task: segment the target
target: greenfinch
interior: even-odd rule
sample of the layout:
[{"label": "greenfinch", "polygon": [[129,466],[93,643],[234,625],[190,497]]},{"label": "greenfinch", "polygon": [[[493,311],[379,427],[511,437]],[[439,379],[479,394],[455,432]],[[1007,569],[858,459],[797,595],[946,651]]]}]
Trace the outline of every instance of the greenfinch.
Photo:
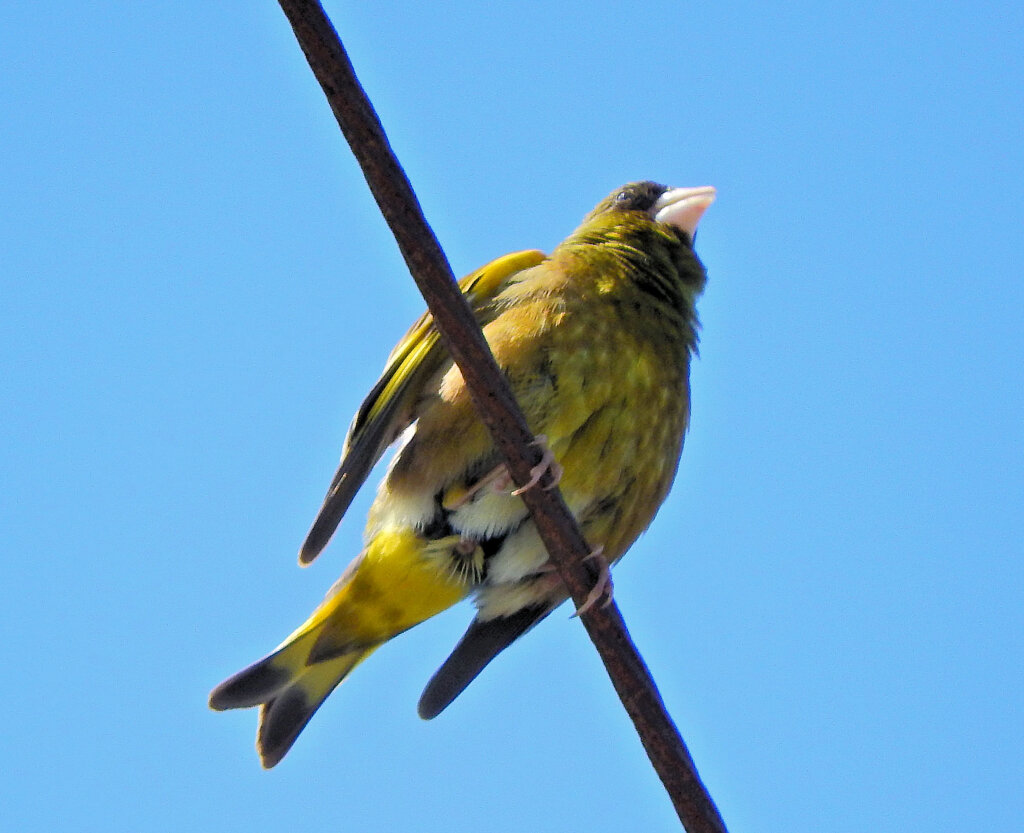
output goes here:
[{"label": "greenfinch", "polygon": [[[323,550],[373,465],[398,440],[394,457],[369,512],[364,546],[307,621],[269,655],[215,687],[208,702],[214,710],[260,706],[257,748],[263,765],[269,769],[282,759],[319,706],[350,672],[384,642],[466,598],[475,600],[476,615],[462,639],[428,684],[419,703],[420,716],[431,719],[449,705],[492,659],[567,598],[567,593],[482,421],[476,415],[462,376],[445,349],[428,313],[420,318],[393,350],[381,375],[349,427],[339,468],[299,555],[307,564]],[[464,278],[459,284],[534,433],[544,439],[545,461],[533,478],[549,488],[555,480],[590,545],[610,564],[616,562],[650,523],[674,479],[689,417],[689,363],[698,341],[696,305],[707,275],[692,246],[697,223],[716,195],[713,187],[672,188],[641,181],[613,191],[549,257],[536,249],[505,255]]]}]

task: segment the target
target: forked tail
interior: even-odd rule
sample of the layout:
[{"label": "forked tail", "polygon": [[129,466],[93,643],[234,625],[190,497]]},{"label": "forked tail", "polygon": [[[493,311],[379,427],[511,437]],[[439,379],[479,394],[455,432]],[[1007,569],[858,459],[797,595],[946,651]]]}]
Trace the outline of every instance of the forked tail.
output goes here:
[{"label": "forked tail", "polygon": [[209,702],[211,709],[220,710],[260,706],[257,748],[263,766],[268,769],[280,762],[323,701],[376,646],[354,648],[327,659],[311,659],[311,652],[319,636],[320,626],[305,632],[300,632],[273,653],[227,679],[211,692]]}]

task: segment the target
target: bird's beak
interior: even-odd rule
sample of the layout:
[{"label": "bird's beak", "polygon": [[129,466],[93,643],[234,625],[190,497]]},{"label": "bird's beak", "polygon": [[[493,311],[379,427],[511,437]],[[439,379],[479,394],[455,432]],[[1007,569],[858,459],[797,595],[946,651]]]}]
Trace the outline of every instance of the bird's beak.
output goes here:
[{"label": "bird's beak", "polygon": [[699,221],[707,208],[715,200],[716,190],[712,185],[692,188],[675,188],[667,190],[655,203],[651,209],[651,215],[655,221],[673,226],[685,231],[692,241]]}]

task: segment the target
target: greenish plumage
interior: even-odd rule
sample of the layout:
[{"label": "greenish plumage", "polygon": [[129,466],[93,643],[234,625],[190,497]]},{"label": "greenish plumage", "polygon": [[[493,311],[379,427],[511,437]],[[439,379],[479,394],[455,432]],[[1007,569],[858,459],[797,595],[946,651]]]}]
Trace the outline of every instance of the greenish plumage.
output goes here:
[{"label": "greenish plumage", "polygon": [[[388,446],[401,436],[400,444],[368,516],[365,548],[315,612],[276,652],[218,686],[210,697],[214,709],[261,705],[260,754],[267,767],[279,761],[329,692],[380,643],[470,595],[479,611],[465,636],[428,685],[420,702],[420,714],[431,718],[445,708],[496,654],[567,598],[522,501],[502,484],[500,459],[474,410],[463,380],[438,339],[428,313],[418,321],[391,354],[383,374],[353,420],[338,471],[299,557],[309,563],[325,546],[363,480]],[[695,226],[714,196],[713,188],[673,189],[643,181],[622,187],[600,203],[549,257],[532,250],[500,257],[460,283],[534,433],[542,436],[563,471],[559,487],[589,541],[613,564],[650,522],[673,481],[689,416],[689,361],[698,341],[695,303],[705,284],[705,270],[691,248]]]}]

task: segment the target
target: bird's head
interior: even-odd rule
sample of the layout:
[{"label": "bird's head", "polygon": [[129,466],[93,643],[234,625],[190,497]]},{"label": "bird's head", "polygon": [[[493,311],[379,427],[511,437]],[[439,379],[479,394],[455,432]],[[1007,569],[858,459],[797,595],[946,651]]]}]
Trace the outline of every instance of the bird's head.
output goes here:
[{"label": "bird's head", "polygon": [[580,226],[562,245],[576,257],[605,264],[606,274],[615,274],[678,310],[689,319],[695,320],[694,305],[705,285],[706,271],[692,248],[698,222],[716,195],[714,187],[673,188],[647,181],[628,184],[618,189],[603,200],[587,215]]},{"label": "bird's head", "polygon": [[638,223],[653,222],[685,234],[688,244],[692,245],[698,223],[705,211],[715,199],[716,191],[711,185],[692,188],[673,188],[647,181],[627,184],[615,191],[599,203],[585,218],[580,230],[593,226],[602,227],[621,225],[628,227]]}]

